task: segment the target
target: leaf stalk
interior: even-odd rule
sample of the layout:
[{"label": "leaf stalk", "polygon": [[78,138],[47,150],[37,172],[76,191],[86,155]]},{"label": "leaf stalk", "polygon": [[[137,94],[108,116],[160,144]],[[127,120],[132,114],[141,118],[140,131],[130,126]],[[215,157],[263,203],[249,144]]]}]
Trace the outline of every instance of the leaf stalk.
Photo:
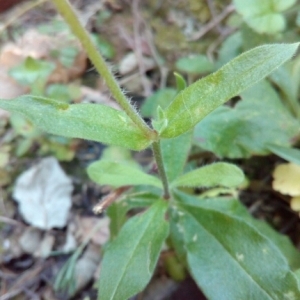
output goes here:
[{"label": "leaf stalk", "polygon": [[152,148],[154,157],[157,164],[158,171],[163,184],[164,194],[163,196],[166,200],[170,198],[169,184],[168,179],[166,174],[164,165],[161,153],[160,141],[155,141],[154,143],[153,141]]}]

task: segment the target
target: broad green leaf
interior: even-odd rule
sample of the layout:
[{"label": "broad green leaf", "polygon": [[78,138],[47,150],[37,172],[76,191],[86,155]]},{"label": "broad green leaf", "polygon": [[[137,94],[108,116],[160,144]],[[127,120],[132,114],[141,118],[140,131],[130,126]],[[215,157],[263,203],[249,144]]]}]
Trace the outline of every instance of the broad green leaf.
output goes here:
[{"label": "broad green leaf", "polygon": [[209,299],[258,299],[262,300],[285,299],[298,299],[300,296],[296,278],[290,270],[285,258],[271,241],[246,222],[241,219],[215,210],[187,205],[179,205],[178,210],[179,225],[182,233],[187,254],[187,261],[193,277]]},{"label": "broad green leaf", "polygon": [[[288,261],[291,268],[294,270],[300,267],[300,253],[292,243],[288,236],[281,234],[276,230],[272,228],[269,224],[264,221],[258,220],[251,216],[246,207],[242,205],[240,201],[234,198],[226,197],[219,197],[203,199],[194,196],[188,195],[182,192],[176,191],[176,201],[187,205],[194,206],[198,206],[205,209],[210,209],[214,210],[242,219],[242,221],[246,222],[250,225],[255,227],[259,232],[261,234],[270,239],[285,257]],[[171,227],[172,229],[172,222]]]},{"label": "broad green leaf", "polygon": [[219,106],[231,98],[252,85],[262,79],[294,55],[300,43],[294,44],[277,44],[260,46],[244,53],[233,60],[214,73],[194,83],[177,95],[165,111],[168,122],[167,126],[160,135],[164,138],[169,138],[177,136],[189,130],[193,127],[207,115]]},{"label": "broad green leaf", "polygon": [[298,285],[300,286],[300,269],[299,269],[294,272],[294,273],[298,281]]},{"label": "broad green leaf", "polygon": [[179,176],[182,172],[187,159],[188,154],[191,147],[192,132],[188,132],[184,134],[174,138],[168,139],[161,139],[161,148],[162,156],[167,177],[169,182],[171,182]]},{"label": "broad green leaf", "polygon": [[274,144],[270,144],[269,146],[268,144],[268,149],[273,153],[286,160],[290,162],[296,163],[296,164],[300,165],[300,151],[299,149],[291,148],[280,146]]},{"label": "broad green leaf", "polygon": [[161,181],[157,178],[151,175],[146,174],[138,168],[127,164],[106,160],[100,160],[93,163],[88,167],[87,172],[90,178],[97,183],[103,185],[110,185],[116,187],[131,185],[152,185],[156,187],[162,187]]},{"label": "broad green leaf", "polygon": [[252,28],[256,31],[260,33],[264,33],[273,34],[281,31],[285,29],[286,22],[284,16],[280,13],[293,5],[297,0],[266,0],[262,1],[256,0],[233,0],[237,11],[243,16],[246,23]]},{"label": "broad green leaf", "polygon": [[227,163],[219,162],[199,168],[184,174],[179,177],[173,182],[172,186],[202,187],[211,187],[218,186],[233,187],[237,186],[242,183],[244,179],[244,175],[241,169],[236,166],[232,164]]},{"label": "broad green leaf", "polygon": [[164,242],[169,233],[169,226],[165,218],[167,204],[164,200],[159,200],[154,204],[144,213],[130,219],[122,228],[118,236],[108,247],[105,252],[103,260],[101,264],[101,269],[99,287],[99,294],[98,299],[105,300],[123,300],[128,299],[142,290],[147,284],[151,278]]},{"label": "broad green leaf", "polygon": [[224,106],[217,109],[196,126],[194,133],[194,140],[197,145],[206,150],[213,151],[218,157],[241,158],[245,158],[255,154],[264,155],[269,154],[268,144],[275,144],[283,146],[289,146],[293,138],[299,134],[299,121],[293,118],[282,103],[274,89],[265,80],[251,88],[241,94],[242,100],[237,103],[234,108]]},{"label": "broad green leaf", "polygon": [[157,107],[159,106],[163,109],[165,109],[170,103],[174,98],[177,92],[175,89],[170,88],[166,88],[157,91],[151,96],[147,98],[141,108],[141,114],[145,117],[157,117],[156,115],[157,111]]},{"label": "broad green leaf", "polygon": [[192,56],[183,57],[176,61],[176,68],[181,72],[185,72],[191,74],[198,74],[207,73],[213,71],[214,67],[213,63],[210,61],[208,59],[205,55],[190,55]]},{"label": "broad green leaf", "polygon": [[119,111],[105,105],[84,103],[82,104],[67,104],[67,103],[36,96],[25,95],[11,100],[0,99],[0,107],[11,112],[19,113],[29,119],[35,125],[46,132],[67,137],[79,138],[97,141],[112,145],[121,146],[134,150],[141,150],[147,147],[151,142],[132,122],[123,111]]}]

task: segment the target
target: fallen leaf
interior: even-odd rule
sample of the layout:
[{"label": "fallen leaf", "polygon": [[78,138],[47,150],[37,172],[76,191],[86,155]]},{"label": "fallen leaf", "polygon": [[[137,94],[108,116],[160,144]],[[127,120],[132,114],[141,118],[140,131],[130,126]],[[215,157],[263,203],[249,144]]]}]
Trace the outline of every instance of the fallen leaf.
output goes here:
[{"label": "fallen leaf", "polygon": [[52,157],[41,159],[40,163],[32,167],[20,175],[17,179],[13,194],[14,199],[19,203],[19,209],[25,221],[33,226],[44,230],[54,228],[61,228],[65,226],[67,221],[68,215],[71,205],[71,200],[72,184],[70,180],[61,168],[56,159]]},{"label": "fallen leaf", "polygon": [[34,255],[35,257],[48,258],[51,252],[55,242],[55,240],[54,236],[50,233],[46,233],[38,248],[35,252]]},{"label": "fallen leaf", "polygon": [[274,190],[275,190],[283,194],[293,196],[300,196],[300,166],[296,164],[290,163],[285,163],[277,166],[274,171],[273,174],[274,179],[272,185]]},{"label": "fallen leaf", "polygon": [[63,31],[52,36],[43,34],[33,29],[29,30],[14,43],[9,43],[4,46],[0,54],[0,70],[8,72],[12,68],[17,66],[24,62],[26,58],[30,57],[34,59],[50,61],[54,62],[56,67],[49,77],[48,79],[48,83],[59,82],[65,83],[80,76],[85,71],[87,63],[87,57],[85,53],[77,40],[67,32]]},{"label": "fallen leaf", "polygon": [[42,240],[42,233],[39,229],[31,227],[27,227],[20,237],[19,242],[20,246],[25,253],[33,255],[39,247],[40,244]]},{"label": "fallen leaf", "polygon": [[69,224],[68,226],[65,243],[64,244],[61,249],[64,253],[69,253],[73,251],[75,251],[78,246],[77,240],[76,239],[74,235],[74,228],[73,224]]},{"label": "fallen leaf", "polygon": [[78,232],[78,236],[79,234],[81,240],[84,241],[88,236],[92,236],[91,237],[92,242],[98,245],[102,245],[106,243],[109,239],[109,219],[110,218],[106,217],[100,219],[95,217],[80,217],[78,220],[78,226],[79,224]]},{"label": "fallen leaf", "polygon": [[94,244],[90,243],[87,249],[82,256],[77,262],[75,268],[75,278],[76,282],[75,291],[74,289],[73,295],[75,294],[89,283],[93,278],[101,259],[100,252],[100,248]]}]

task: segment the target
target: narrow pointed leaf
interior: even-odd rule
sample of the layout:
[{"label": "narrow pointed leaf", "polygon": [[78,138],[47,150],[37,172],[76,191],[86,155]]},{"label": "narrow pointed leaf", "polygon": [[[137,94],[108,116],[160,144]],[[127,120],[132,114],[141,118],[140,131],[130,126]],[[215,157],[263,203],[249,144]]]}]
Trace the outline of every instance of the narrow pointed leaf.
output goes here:
[{"label": "narrow pointed leaf", "polygon": [[241,169],[236,166],[232,164],[220,162],[220,163],[211,164],[192,171],[184,174],[176,179],[172,184],[172,186],[202,187],[212,187],[216,186],[233,187],[237,186],[242,183],[244,179],[244,175]]},{"label": "narrow pointed leaf", "polygon": [[100,160],[93,163],[88,167],[87,171],[90,178],[94,181],[99,184],[106,185],[110,185],[116,187],[131,185],[150,185],[158,187],[162,187],[161,182],[159,179],[151,175],[146,174],[138,168],[132,166],[128,164],[106,160]]},{"label": "narrow pointed leaf", "polygon": [[118,236],[109,246],[106,250],[101,266],[99,289],[99,294],[98,299],[103,300],[121,300],[128,299],[142,290],[147,284],[151,278],[164,242],[168,234],[169,226],[165,219],[165,215],[167,207],[167,203],[162,200],[158,200],[154,205],[143,214],[132,218],[123,226]]},{"label": "narrow pointed leaf", "polygon": [[179,205],[179,224],[183,237],[186,251],[187,261],[193,277],[209,299],[213,300],[226,299],[258,299],[262,300],[285,299],[298,299],[300,296],[296,278],[289,268],[285,258],[278,249],[268,238],[261,234],[252,226],[245,222],[241,219],[221,212],[201,207],[185,205]]},{"label": "narrow pointed leaf", "polygon": [[176,84],[177,92],[179,92],[185,89],[187,85],[185,80],[183,76],[180,73],[174,72],[174,75],[176,80]]},{"label": "narrow pointed leaf", "polygon": [[79,138],[97,141],[113,145],[122,146],[134,150],[141,150],[147,147],[151,142],[132,122],[123,111],[119,111],[110,107],[98,104],[90,104],[86,103],[80,104],[67,104],[67,103],[36,96],[25,95],[11,100],[6,100],[0,99],[0,107],[11,112],[19,113],[30,120],[33,124],[49,133],[68,137]]},{"label": "narrow pointed leaf", "polygon": [[161,139],[161,148],[162,156],[167,177],[169,182],[171,182],[179,176],[182,172],[187,159],[188,154],[191,147],[192,136],[192,131],[171,139]]},{"label": "narrow pointed leaf", "polygon": [[189,130],[193,127],[207,115],[219,106],[242,91],[265,77],[293,56],[299,46],[299,42],[294,44],[277,44],[260,46],[244,53],[231,61],[216,72],[194,83],[177,95],[166,110],[166,116],[168,120],[168,126],[160,133],[161,137],[168,138],[177,136]]}]

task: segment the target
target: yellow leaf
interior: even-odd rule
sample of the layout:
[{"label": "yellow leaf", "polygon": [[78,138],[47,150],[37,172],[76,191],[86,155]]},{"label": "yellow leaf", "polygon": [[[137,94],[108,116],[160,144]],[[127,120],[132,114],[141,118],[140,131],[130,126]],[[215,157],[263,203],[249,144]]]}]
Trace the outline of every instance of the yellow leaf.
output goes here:
[{"label": "yellow leaf", "polygon": [[291,200],[290,207],[291,205],[292,210],[297,211],[295,212],[300,212],[300,196],[296,196],[298,197],[293,197]]},{"label": "yellow leaf", "polygon": [[292,196],[300,196],[300,166],[292,163],[284,163],[286,164],[281,164],[276,167],[273,173],[274,180],[273,181],[272,185],[274,190],[275,190],[283,194],[289,195]]}]

